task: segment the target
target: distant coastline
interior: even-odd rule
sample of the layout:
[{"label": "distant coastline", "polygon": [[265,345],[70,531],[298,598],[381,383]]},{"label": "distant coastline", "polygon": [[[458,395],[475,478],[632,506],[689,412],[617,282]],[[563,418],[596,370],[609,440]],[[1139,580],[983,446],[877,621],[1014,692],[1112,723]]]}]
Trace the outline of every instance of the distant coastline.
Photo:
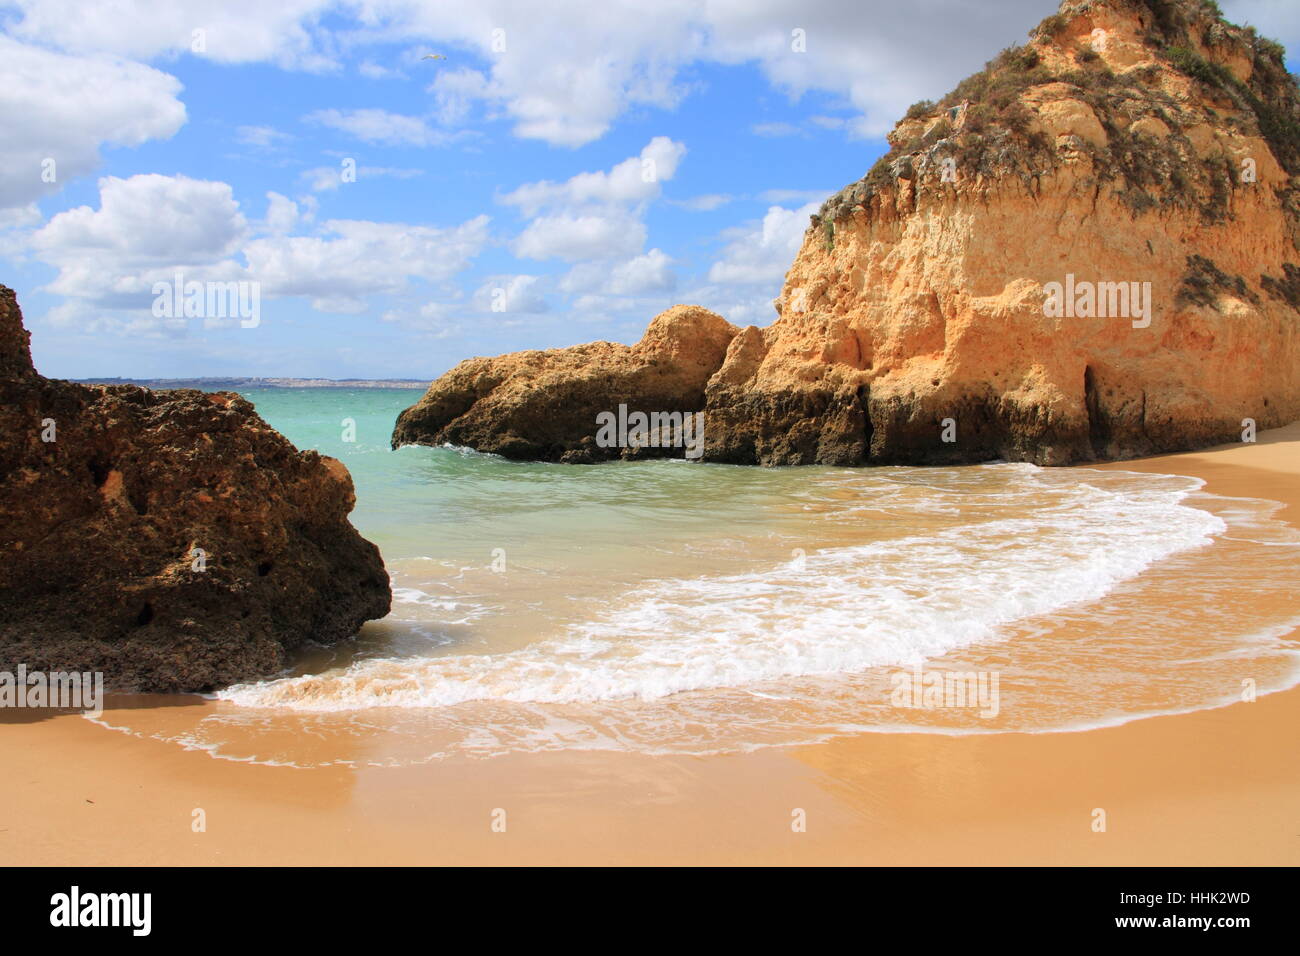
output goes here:
[{"label": "distant coastline", "polygon": [[271,378],[249,377],[216,377],[161,379],[141,379],[114,377],[101,377],[69,380],[77,384],[96,385],[133,385],[156,389],[189,388],[203,390],[236,390],[252,388],[282,388],[289,389],[312,388],[395,388],[425,390],[431,384],[430,380],[394,379],[343,379],[275,377]]}]

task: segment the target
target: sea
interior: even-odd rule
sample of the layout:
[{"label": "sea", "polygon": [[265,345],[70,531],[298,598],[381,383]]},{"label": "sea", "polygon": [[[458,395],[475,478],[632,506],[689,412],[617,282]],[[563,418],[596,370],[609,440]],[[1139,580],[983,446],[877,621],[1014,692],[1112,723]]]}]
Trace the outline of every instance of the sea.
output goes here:
[{"label": "sea", "polygon": [[224,758],[293,766],[386,765],[562,750],[603,750],[661,754],[716,754],[804,744],[855,733],[1059,733],[1247,701],[1300,683],[1300,647],[1287,636],[1300,624],[1300,536],[1278,518],[1275,501],[1210,495],[1198,478],[1080,467],[1045,469],[1018,462],[957,467],[763,468],[666,460],[581,466],[515,462],[460,447],[389,446],[394,419],[421,396],[417,389],[316,388],[245,390],[262,417],[296,444],[343,460],[357,487],[353,524],[381,550],[393,581],[393,612],[341,645],[311,648],[283,674],[221,690],[186,720],[153,721],[139,708],[102,718],[124,732],[165,738]]}]

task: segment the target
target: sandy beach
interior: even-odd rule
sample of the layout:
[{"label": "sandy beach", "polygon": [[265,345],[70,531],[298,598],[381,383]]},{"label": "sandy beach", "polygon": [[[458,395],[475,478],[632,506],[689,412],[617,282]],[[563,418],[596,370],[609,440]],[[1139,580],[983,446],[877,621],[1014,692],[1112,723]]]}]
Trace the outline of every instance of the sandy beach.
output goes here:
[{"label": "sandy beach", "polygon": [[[861,734],[812,745],[706,757],[579,751],[458,759],[394,768],[292,768],[243,763],[109,730],[75,715],[5,725],[0,750],[11,769],[0,795],[0,861],[9,864],[91,865],[336,864],[837,864],[1296,865],[1300,852],[1300,689],[1234,705],[1082,732],[956,736],[912,733]],[[1200,477],[1211,493],[1284,501],[1283,519],[1295,524],[1300,478],[1300,424],[1260,434],[1259,442],[1102,466]],[[138,701],[174,713],[213,706],[195,697]],[[1105,811],[1105,833],[1092,828],[1096,809]],[[1197,594],[1178,594],[1169,600],[1196,602]]]}]

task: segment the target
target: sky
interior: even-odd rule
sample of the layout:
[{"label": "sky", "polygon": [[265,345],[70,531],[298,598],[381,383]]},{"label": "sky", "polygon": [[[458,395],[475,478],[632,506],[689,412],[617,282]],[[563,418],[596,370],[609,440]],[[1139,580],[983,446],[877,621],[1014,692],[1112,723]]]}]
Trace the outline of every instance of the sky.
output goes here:
[{"label": "sky", "polygon": [[[467,357],[604,340],[635,343],[655,314],[677,303],[703,304],[739,325],[769,325],[782,278],[820,201],[863,175],[887,148],[884,135],[913,101],[941,96],[1057,8],[1054,0],[638,0],[347,0],[0,0],[0,282],[17,290],[40,372],[59,378],[249,376],[431,379]],[[178,274],[184,283],[246,282],[258,295],[257,322],[157,314]],[[1300,43],[1300,4],[1292,0],[1228,0],[1224,14],[1292,47]]]}]

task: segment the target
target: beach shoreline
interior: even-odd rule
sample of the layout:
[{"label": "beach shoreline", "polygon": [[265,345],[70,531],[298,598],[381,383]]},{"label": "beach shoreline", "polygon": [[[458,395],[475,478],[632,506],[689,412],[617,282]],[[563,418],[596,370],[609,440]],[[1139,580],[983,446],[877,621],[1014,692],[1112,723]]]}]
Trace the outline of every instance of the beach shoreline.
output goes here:
[{"label": "beach shoreline", "polygon": [[[1300,859],[1300,688],[1242,703],[1077,732],[983,734],[863,733],[818,743],[715,756],[656,756],[619,752],[570,751],[449,760],[401,767],[278,767],[219,759],[169,742],[133,737],[68,714],[4,726],[0,749],[11,770],[0,797],[0,861],[10,864],[62,865],[379,864],[837,864],[1296,865]],[[1257,443],[1092,466],[1106,469],[1194,476],[1213,494],[1281,501],[1283,522],[1300,525],[1300,423],[1260,434]],[[169,700],[178,709],[212,706],[196,697]],[[1104,833],[1093,829],[1100,809],[1107,820]]]}]

